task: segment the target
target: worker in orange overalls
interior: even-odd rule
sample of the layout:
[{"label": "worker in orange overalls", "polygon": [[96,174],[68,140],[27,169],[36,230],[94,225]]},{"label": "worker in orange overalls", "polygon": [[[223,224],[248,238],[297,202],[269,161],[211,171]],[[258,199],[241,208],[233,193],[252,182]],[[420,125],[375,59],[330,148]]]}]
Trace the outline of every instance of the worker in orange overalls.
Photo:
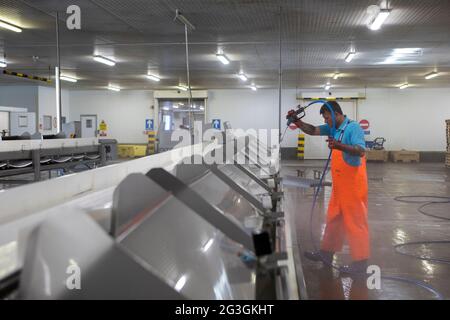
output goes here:
[{"label": "worker in orange overalls", "polygon": [[[367,263],[370,253],[368,219],[367,215],[368,209],[368,187],[365,156],[365,144],[364,133],[359,124],[347,118],[343,113],[341,108],[336,101],[328,102],[335,114],[335,124],[336,128],[334,136],[331,136],[332,118],[331,112],[326,105],[322,106],[320,112],[326,124],[319,126],[314,126],[296,118],[295,125],[307,134],[314,135],[329,136],[328,145],[332,152],[331,164],[332,184],[332,191],[327,214],[326,227],[319,252],[306,252],[305,256],[314,261],[321,261],[328,265],[332,263],[335,252],[341,251],[346,236],[351,250],[352,264],[341,268],[342,273],[350,272],[365,273],[367,268]],[[292,115],[292,110],[288,115]]]}]

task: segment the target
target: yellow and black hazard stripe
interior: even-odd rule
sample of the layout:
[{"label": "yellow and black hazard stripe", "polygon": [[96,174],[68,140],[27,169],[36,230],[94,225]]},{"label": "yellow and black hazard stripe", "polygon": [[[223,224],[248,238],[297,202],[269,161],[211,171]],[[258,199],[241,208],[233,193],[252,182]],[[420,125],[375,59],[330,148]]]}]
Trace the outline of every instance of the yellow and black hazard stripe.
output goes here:
[{"label": "yellow and black hazard stripe", "polygon": [[305,134],[299,134],[298,137],[297,153],[297,157],[300,161],[300,159],[304,159],[305,143]]},{"label": "yellow and black hazard stripe", "polygon": [[26,78],[32,80],[42,81],[44,82],[51,83],[51,80],[47,78],[35,76],[25,74],[11,71],[7,70],[3,70],[3,74],[7,75],[14,76],[22,78]]},{"label": "yellow and black hazard stripe", "polygon": [[156,146],[156,138],[155,131],[148,131],[148,153],[151,154],[155,154]]},{"label": "yellow and black hazard stripe", "polygon": [[302,97],[301,99],[305,101],[315,101],[319,100],[336,101],[348,101],[359,100],[363,100],[366,98],[364,97]]}]

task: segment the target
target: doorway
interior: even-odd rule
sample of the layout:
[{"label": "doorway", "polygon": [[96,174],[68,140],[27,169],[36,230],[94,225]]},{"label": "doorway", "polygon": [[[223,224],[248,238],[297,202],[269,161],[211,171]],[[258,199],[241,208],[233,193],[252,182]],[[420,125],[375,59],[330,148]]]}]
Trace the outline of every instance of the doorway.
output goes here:
[{"label": "doorway", "polygon": [[190,130],[190,126],[193,126],[195,122],[201,122],[203,126],[205,123],[205,99],[198,98],[191,101],[192,108],[189,108],[188,99],[159,99],[158,102],[159,109],[158,120],[159,125],[158,130],[159,145],[158,149],[160,152],[170,150],[180,142],[178,141],[171,141],[172,133],[176,130]]},{"label": "doorway", "polygon": [[89,138],[96,137],[97,135],[97,115],[82,115],[80,116],[81,126],[81,134],[82,138]]},{"label": "doorway", "polygon": [[8,135],[10,130],[9,123],[9,112],[4,111],[0,111],[0,135],[3,137]]}]

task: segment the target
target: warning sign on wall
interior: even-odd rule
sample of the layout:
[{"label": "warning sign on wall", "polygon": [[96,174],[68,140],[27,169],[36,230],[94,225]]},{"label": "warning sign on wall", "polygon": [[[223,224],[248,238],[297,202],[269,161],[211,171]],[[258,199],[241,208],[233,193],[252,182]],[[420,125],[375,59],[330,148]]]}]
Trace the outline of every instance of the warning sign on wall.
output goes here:
[{"label": "warning sign on wall", "polygon": [[107,125],[103,119],[99,125],[99,136],[104,137],[108,136],[107,135]]}]

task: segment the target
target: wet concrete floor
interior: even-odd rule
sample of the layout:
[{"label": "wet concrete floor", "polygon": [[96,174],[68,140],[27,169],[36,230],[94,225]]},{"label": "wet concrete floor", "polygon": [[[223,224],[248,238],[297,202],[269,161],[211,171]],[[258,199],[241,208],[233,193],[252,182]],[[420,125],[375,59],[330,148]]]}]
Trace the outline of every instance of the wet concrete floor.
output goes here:
[{"label": "wet concrete floor", "polygon": [[[406,242],[435,241],[450,241],[450,222],[421,214],[416,209],[421,205],[396,202],[393,197],[405,195],[427,195],[450,196],[450,169],[446,169],[443,164],[434,163],[405,164],[401,163],[368,163],[369,189],[369,222],[371,241],[371,258],[368,264],[380,266],[382,276],[394,276],[421,281],[437,290],[446,299],[450,299],[450,263],[445,263],[418,259],[396,253],[394,246]],[[310,212],[314,189],[288,186],[285,189],[285,209],[295,216],[297,239],[309,299],[432,299],[436,297],[433,293],[419,286],[406,282],[381,279],[381,289],[368,289],[365,279],[360,280],[347,277],[340,277],[338,272],[322,266],[322,263],[309,261],[301,254],[306,250],[312,250],[319,245],[319,240],[324,228],[324,221],[331,188],[327,187],[321,192],[313,221],[314,246],[310,234]],[[439,244],[418,244],[400,248],[403,252],[450,261],[450,243],[445,243]],[[324,165],[324,161],[284,161],[282,172],[284,176],[297,176],[299,168],[307,178],[314,178],[314,171]],[[450,203],[429,205],[426,209],[431,214],[450,218]],[[350,262],[349,246],[345,245],[343,251],[336,256],[334,263],[341,265]],[[332,180],[329,173],[325,180]]]}]

